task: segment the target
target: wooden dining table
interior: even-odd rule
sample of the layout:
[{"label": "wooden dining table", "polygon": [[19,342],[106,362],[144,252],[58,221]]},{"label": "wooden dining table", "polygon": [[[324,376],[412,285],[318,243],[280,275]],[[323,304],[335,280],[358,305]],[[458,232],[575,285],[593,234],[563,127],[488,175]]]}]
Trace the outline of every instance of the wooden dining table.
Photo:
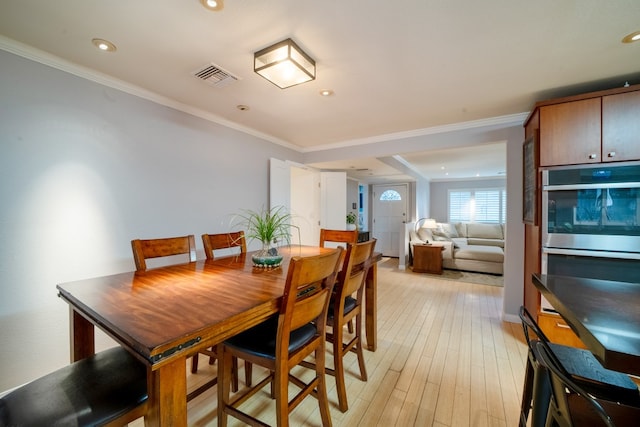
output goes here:
[{"label": "wooden dining table", "polygon": [[558,313],[567,323],[605,368],[634,375],[640,375],[640,283],[632,283],[562,276],[533,274],[533,283],[547,299]]},{"label": "wooden dining table", "polygon": [[[295,256],[313,256],[333,249],[302,247],[282,248],[284,258],[282,266],[272,269],[253,267],[250,253],[165,267],[139,272],[130,272],[60,284],[57,287],[59,296],[70,305],[71,358],[74,362],[95,354],[95,326],[101,329],[145,364],[148,371],[149,410],[146,416],[147,425],[172,426],[187,426],[186,358],[193,355],[259,323],[278,312],[290,259]],[[376,349],[376,263],[382,257],[375,253],[367,278],[365,296],[365,320],[368,349]]]}]

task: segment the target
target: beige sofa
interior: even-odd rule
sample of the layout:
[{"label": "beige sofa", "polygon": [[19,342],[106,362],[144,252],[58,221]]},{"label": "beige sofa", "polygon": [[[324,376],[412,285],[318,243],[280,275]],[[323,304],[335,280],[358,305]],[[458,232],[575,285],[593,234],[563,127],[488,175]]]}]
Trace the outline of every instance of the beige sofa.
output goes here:
[{"label": "beige sofa", "polygon": [[411,255],[413,251],[413,245],[428,243],[444,246],[443,255],[443,267],[449,269],[462,270],[503,275],[504,245],[505,238],[504,225],[498,224],[472,223],[437,223],[438,228],[434,229],[421,228],[416,231],[411,230],[410,243]]}]

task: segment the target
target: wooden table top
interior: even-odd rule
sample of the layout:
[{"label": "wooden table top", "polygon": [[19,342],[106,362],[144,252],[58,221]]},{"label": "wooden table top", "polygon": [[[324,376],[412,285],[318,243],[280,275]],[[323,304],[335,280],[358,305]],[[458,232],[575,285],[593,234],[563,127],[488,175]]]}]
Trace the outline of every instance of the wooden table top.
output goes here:
[{"label": "wooden table top", "polygon": [[92,323],[98,326],[123,345],[131,349],[155,369],[164,362],[180,355],[189,354],[222,341],[262,321],[271,315],[277,313],[284,287],[288,265],[293,256],[310,256],[331,250],[317,247],[293,247],[281,249],[284,259],[281,267],[271,270],[252,267],[251,253],[154,269],[143,272],[131,272],[61,284],[57,286],[61,298]]},{"label": "wooden table top", "polygon": [[533,274],[533,282],[589,349],[606,368],[635,375],[640,375],[640,284],[560,276]]}]

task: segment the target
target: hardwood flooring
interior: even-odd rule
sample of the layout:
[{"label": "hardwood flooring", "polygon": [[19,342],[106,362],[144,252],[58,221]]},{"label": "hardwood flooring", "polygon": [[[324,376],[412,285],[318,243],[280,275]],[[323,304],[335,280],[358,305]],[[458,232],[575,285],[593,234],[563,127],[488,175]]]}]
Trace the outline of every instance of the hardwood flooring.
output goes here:
[{"label": "hardwood flooring", "polygon": [[[385,259],[380,263],[378,285],[378,348],[376,352],[365,351],[369,381],[360,382],[355,354],[348,355],[346,376],[349,410],[344,413],[338,411],[334,377],[327,376],[333,426],[474,426],[499,426],[510,427],[518,425],[521,394],[526,356],[526,346],[520,325],[501,321],[503,288],[448,280],[397,269],[397,262]],[[216,392],[214,387],[189,403],[188,422],[190,426],[216,426]],[[308,397],[290,416],[291,426],[321,426],[317,400]],[[244,409],[271,425],[275,425],[274,405],[266,389],[246,403]],[[188,374],[189,390],[215,374],[215,366],[209,366],[202,355],[197,375]],[[260,369],[254,368],[254,382],[261,377]],[[244,425],[230,417],[230,426]],[[132,426],[143,426],[142,420],[137,420]],[[291,393],[296,393],[296,386],[290,386]],[[329,353],[326,360],[333,360]]]}]

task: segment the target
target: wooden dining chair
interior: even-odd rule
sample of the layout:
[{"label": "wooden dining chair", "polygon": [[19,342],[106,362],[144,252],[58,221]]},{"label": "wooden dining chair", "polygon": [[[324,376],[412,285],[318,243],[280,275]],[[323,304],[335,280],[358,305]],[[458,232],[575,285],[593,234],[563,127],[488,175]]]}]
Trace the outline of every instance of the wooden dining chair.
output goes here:
[{"label": "wooden dining chair", "polygon": [[240,253],[246,253],[247,249],[244,231],[237,231],[239,232],[234,232],[215,234],[203,234],[202,237],[206,259],[215,259],[214,251],[224,249],[239,248]]},{"label": "wooden dining chair", "polygon": [[147,378],[147,368],[122,347],[116,347],[98,353],[93,356],[75,362],[18,388],[0,398],[0,427],[16,426],[121,426],[145,415],[148,409]]},{"label": "wooden dining chair", "polygon": [[[358,243],[354,245],[349,243],[346,250],[343,265],[339,273],[328,310],[327,323],[331,328],[331,332],[327,333],[327,342],[333,345],[333,369],[326,367],[326,373],[335,377],[339,405],[339,409],[343,412],[348,411],[348,401],[346,391],[344,365],[344,357],[351,352],[356,353],[360,372],[360,377],[363,382],[368,379],[364,357],[362,339],[362,317],[364,310],[364,283],[370,264],[376,240],[372,239],[366,242]],[[344,327],[355,319],[355,329],[351,338],[345,343]],[[313,367],[314,363],[302,362],[302,366]]]},{"label": "wooden dining chair", "polygon": [[547,376],[541,363],[537,348],[537,342],[543,342],[548,348],[564,371],[579,386],[596,397],[600,396],[613,401],[632,406],[640,406],[640,393],[638,388],[628,375],[606,369],[601,365],[591,352],[587,350],[551,343],[526,308],[521,305],[519,315],[521,319],[525,338],[529,348],[526,367],[521,408],[520,426],[524,427],[528,425],[529,411],[534,410],[538,416],[531,422],[531,427],[540,427],[545,425],[545,417],[547,413],[551,397],[551,387]]},{"label": "wooden dining chair", "polygon": [[[222,355],[219,372],[218,395],[218,426],[226,427],[228,414],[250,425],[266,425],[253,416],[239,410],[238,406],[268,384],[272,384],[272,394],[275,399],[277,427],[288,426],[289,413],[310,394],[317,398],[323,426],[331,426],[324,367],[326,319],[332,289],[342,257],[343,248],[337,249],[317,256],[293,257],[289,264],[284,291],[278,314],[258,325],[231,338],[218,346],[218,353]],[[234,356],[266,368],[269,372],[266,378],[254,386],[241,391],[230,398],[230,387],[231,361]],[[311,354],[315,355],[317,365],[314,376],[308,383],[290,374],[290,370]],[[288,396],[289,381],[302,389],[290,402]]]},{"label": "wooden dining chair", "polygon": [[[196,251],[194,234],[185,236],[151,239],[136,239],[131,241],[134,259],[137,271],[143,271],[147,270],[146,259],[159,258],[180,255],[188,255],[189,262],[196,262]],[[188,394],[188,400],[192,400],[203,392],[217,384],[217,376]],[[200,351],[192,357],[192,373],[197,372],[198,358],[199,352],[214,359],[210,359],[211,365],[215,359],[215,351],[205,349]],[[237,365],[234,371],[236,378],[233,384],[234,390],[238,389],[237,374]]]},{"label": "wooden dining chair", "polygon": [[575,427],[587,426],[592,427],[604,426],[608,427],[625,426],[637,426],[640,422],[640,407],[627,405],[619,402],[610,400],[605,397],[596,397],[579,385],[564,368],[551,349],[545,342],[539,340],[536,344],[536,351],[538,355],[540,364],[544,367],[544,373],[548,374],[551,390],[551,397],[546,419],[546,426]]},{"label": "wooden dining chair", "polygon": [[[238,248],[240,253],[246,253],[247,249],[244,231],[233,232],[214,234],[203,234],[202,238],[206,259],[215,259],[215,251],[218,250]],[[209,356],[209,365],[213,365],[217,357],[216,346],[202,351],[200,353]],[[250,386],[252,382],[252,365],[245,361],[245,381],[246,385]],[[234,375],[232,386],[233,391],[237,391],[238,387],[237,372],[238,372],[237,363],[237,359],[233,359],[233,363],[234,367],[232,371]],[[194,356],[192,359],[191,373],[196,373],[198,369],[198,364],[199,358]]]},{"label": "wooden dining chair", "polygon": [[136,239],[131,241],[135,265],[137,271],[142,271],[147,270],[146,259],[165,257],[177,255],[188,255],[189,262],[196,262],[196,251],[194,234],[188,236],[164,238],[141,240],[143,239]]},{"label": "wooden dining chair", "polygon": [[358,234],[357,230],[340,230],[326,229],[322,228],[320,230],[319,247],[325,247],[326,242],[338,243],[338,244],[342,243],[346,245],[347,243],[356,244],[358,239]]}]

